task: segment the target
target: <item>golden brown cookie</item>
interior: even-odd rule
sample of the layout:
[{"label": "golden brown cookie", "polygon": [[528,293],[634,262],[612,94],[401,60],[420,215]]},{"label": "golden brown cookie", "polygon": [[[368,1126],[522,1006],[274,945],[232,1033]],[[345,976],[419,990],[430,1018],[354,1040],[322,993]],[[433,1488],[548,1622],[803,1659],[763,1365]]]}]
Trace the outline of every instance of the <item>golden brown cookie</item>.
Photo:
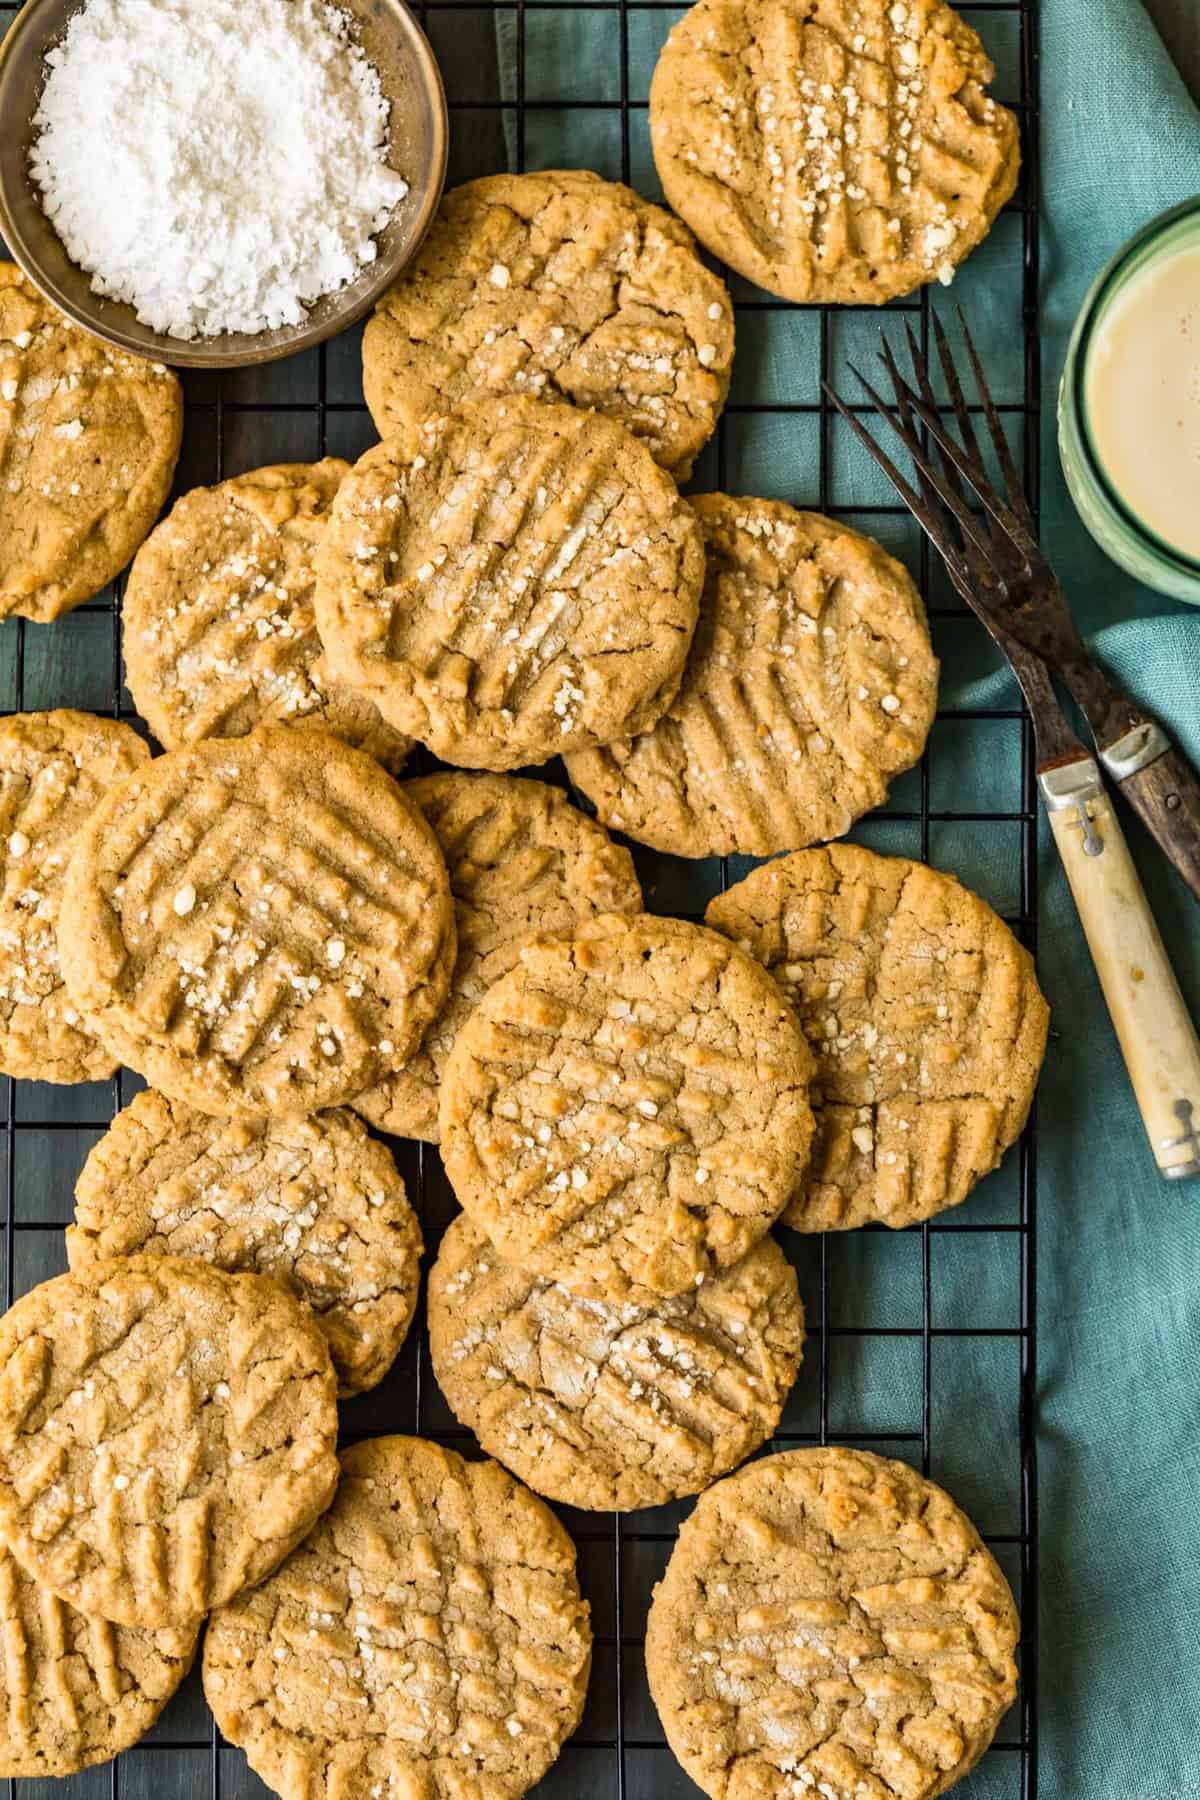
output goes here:
[{"label": "golden brown cookie", "polygon": [[112,1075],[118,1061],[89,1027],[65,988],[57,947],[56,930],[66,867],[76,837],[108,790],[148,761],[149,749],[127,725],[72,710],[11,715],[0,722],[0,1071],[19,1078],[74,1083]]},{"label": "golden brown cookie", "polygon": [[138,710],[167,750],[206,738],[241,736],[264,722],[318,726],[374,756],[393,772],[399,769],[411,743],[384,723],[373,703],[330,675],[313,619],[314,555],[325,529],[332,500],[350,465],[334,457],[312,464],[284,464],[258,469],[211,487],[190,489],[151,533],[134,559],[123,601],[123,644],[129,689]]},{"label": "golden brown cookie", "polygon": [[169,369],[118,350],[77,327],[40,295],[13,263],[0,262],[0,618],[14,614],[49,622],[98,592],[122,569],[153,524],[169,492],[182,434],[182,390]]},{"label": "golden brown cookie", "polygon": [[213,1615],[202,1657],[205,1693],[224,1737],[246,1751],[251,1768],[284,1800],[518,1800],[549,1768],[582,1714],[590,1664],[591,1630],[576,1578],[574,1545],[547,1507],[493,1462],[472,1462],[421,1439],[395,1436],[361,1442],[344,1453],[337,1499],[310,1537],[269,1582]]},{"label": "golden brown cookie", "polygon": [[695,624],[703,578],[703,549],[694,517],[644,446],[611,419],[519,397],[481,401],[402,430],[364,455],[340,488],[317,560],[316,617],[333,671],[374,700],[386,719],[448,760],[469,767],[510,769],[650,727],[674,698]]},{"label": "golden brown cookie", "polygon": [[163,755],[113,790],[76,841],[59,912],[59,949],[68,989],[112,1051],[166,1094],[218,1117],[311,1112],[346,1101],[411,1056],[446,997],[455,948],[453,908],[444,862],[425,820],[373,759],[322,733],[265,726],[246,738],[208,741]]},{"label": "golden brown cookie", "polygon": [[77,1273],[112,1257],[140,1254],[199,1257],[226,1271],[270,1275],[311,1308],[327,1341],[342,1397],[366,1390],[383,1378],[403,1343],[416,1305],[422,1244],[420,1229],[391,1155],[348,1110],[334,1109],[306,1117],[224,1122],[146,1089],[121,1111],[88,1156],[76,1186],[75,1222],[65,1233],[69,1264]]},{"label": "golden brown cookie", "polygon": [[458,950],[449,1000],[409,1064],[354,1100],[355,1108],[377,1128],[401,1136],[438,1142],[438,1088],[443,1067],[460,1025],[487,987],[515,964],[521,944],[536,933],[565,931],[580,919],[600,913],[641,911],[642,897],[630,853],[613,844],[601,827],[569,804],[560,790],[542,782],[505,776],[448,771],[411,781],[403,788],[432,826],[446,860],[455,904]]},{"label": "golden brown cookie", "polygon": [[130,1626],[185,1625],[271,1572],[329,1504],[337,1481],[335,1380],[326,1343],[310,1313],[274,1282],[256,1275],[229,1275],[191,1259],[139,1255],[45,1281],[16,1302],[0,1323],[0,1535],[27,1572],[81,1611]]},{"label": "golden brown cookie", "polygon": [[682,483],[714,429],[729,388],[734,342],[734,315],[726,288],[700,261],[691,233],[670,213],[641,199],[632,189],[583,170],[491,175],[447,193],[415,263],[380,301],[363,337],[363,382],[367,403],[382,437],[469,400],[495,393],[565,401],[616,419],[642,440],[656,460]]},{"label": "golden brown cookie", "polygon": [[655,162],[668,201],[709,249],[758,286],[799,303],[881,303],[935,279],[949,283],[959,262],[979,243],[1015,187],[1019,166],[1017,119],[984,92],[996,72],[975,31],[942,0],[702,0],[675,24],[655,68],[650,91],[650,131]]},{"label": "golden brown cookie", "polygon": [[428,1318],[433,1369],[454,1415],[474,1432],[483,1448],[546,1498],[582,1509],[627,1511],[691,1495],[741,1462],[773,1434],[796,1376],[804,1337],[803,1312],[794,1271],[770,1236],[761,1239],[742,1260],[672,1299],[636,1293],[620,1304],[579,1298],[557,1284],[507,1264],[464,1214],[446,1231],[428,1283]]},{"label": "golden brown cookie", "polygon": [[703,927],[649,915],[614,915],[583,923],[570,936],[537,938],[526,944],[514,969],[490,988],[461,1029],[444,1071],[439,1111],[443,1163],[461,1204],[507,1260],[590,1297],[621,1301],[637,1288],[677,1295],[746,1255],[781,1211],[807,1158],[812,1129],[807,1093],[812,1062],[797,1018],[754,960]]},{"label": "golden brown cookie", "polygon": [[679,691],[668,710],[648,732],[570,756],[567,771],[607,824],[661,851],[694,858],[735,853],[766,855],[844,834],[858,816],[885,800],[890,779],[919,759],[937,708],[937,670],[920,595],[904,568],[871,539],[820,515],[796,511],[782,502],[710,494],[691,501],[705,536],[707,575],[699,623]]},{"label": "golden brown cookie", "polygon": [[645,1642],[649,1686],[670,1746],[687,1773],[712,1800],[863,1800],[934,1800],[977,1763],[1016,1696],[1019,1621],[1006,1579],[971,1523],[945,1492],[902,1462],[835,1446],[798,1450],[757,1461],[706,1491],[683,1526],[651,1607]]},{"label": "golden brown cookie", "polygon": [[1030,956],[991,908],[952,877],[905,858],[887,857],[847,844],[806,851],[764,865],[710,903],[705,920],[770,968],[799,1015],[817,1061],[812,1090],[817,1129],[811,1161],[783,1217],[801,1232],[847,1229],[875,1220],[903,1227],[961,1202],[1017,1138],[1028,1115],[1045,1048],[1049,1017]]},{"label": "golden brown cookie", "polygon": [[5,1657],[0,1669],[0,1778],[64,1776],[108,1760],[137,1741],[152,1725],[190,1669],[199,1630],[198,1623],[184,1629],[139,1630],[84,1615],[30,1578],[8,1552],[0,1549],[0,1612],[5,1624]]}]

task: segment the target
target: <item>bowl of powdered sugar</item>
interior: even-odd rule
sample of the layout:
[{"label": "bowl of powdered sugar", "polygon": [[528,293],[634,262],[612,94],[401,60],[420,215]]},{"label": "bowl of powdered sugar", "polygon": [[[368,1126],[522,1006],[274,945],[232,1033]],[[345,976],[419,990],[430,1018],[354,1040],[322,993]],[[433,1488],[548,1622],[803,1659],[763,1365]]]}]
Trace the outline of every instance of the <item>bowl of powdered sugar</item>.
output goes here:
[{"label": "bowl of powdered sugar", "polygon": [[270,360],[316,344],[363,315],[414,255],[441,196],[447,152],[446,102],[433,53],[403,0],[28,0],[0,49],[0,230],[27,275],[69,318],[125,349],[175,365],[226,366]]}]

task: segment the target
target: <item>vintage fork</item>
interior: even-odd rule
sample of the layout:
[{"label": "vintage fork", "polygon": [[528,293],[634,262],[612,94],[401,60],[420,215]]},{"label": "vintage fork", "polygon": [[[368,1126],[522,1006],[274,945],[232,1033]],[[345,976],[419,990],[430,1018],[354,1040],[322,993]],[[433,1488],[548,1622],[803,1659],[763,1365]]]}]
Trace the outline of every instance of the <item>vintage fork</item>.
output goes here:
[{"label": "vintage fork", "polygon": [[[954,586],[1006,656],[1027,701],[1035,738],[1037,779],[1159,1169],[1169,1179],[1200,1174],[1200,1046],[1096,761],[1069,726],[1055,695],[1048,668],[1053,666],[1077,700],[1095,737],[1099,756],[1192,889],[1200,897],[1200,781],[1154,720],[1121,693],[1088,654],[1070,614],[1065,595],[1036,541],[1033,517],[972,339],[960,314],[962,333],[1005,492],[999,493],[990,479],[948,339],[936,315],[931,324],[960,439],[949,432],[912,328],[906,328],[915,386],[904,378],[885,337],[881,356],[894,392],[893,406],[854,368],[876,411],[904,445],[918,474],[915,489],[860,420],[827,385],[824,392],[869,453],[885,472],[940,553]],[[937,446],[937,460],[927,451],[921,426]]]}]

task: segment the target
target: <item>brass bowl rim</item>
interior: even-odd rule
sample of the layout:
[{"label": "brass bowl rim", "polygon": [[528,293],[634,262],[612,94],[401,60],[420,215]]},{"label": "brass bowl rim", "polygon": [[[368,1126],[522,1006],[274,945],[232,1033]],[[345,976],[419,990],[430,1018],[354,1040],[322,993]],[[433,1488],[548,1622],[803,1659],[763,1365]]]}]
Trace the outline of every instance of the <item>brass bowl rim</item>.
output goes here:
[{"label": "brass bowl rim", "polygon": [[[232,368],[262,365],[316,347],[360,320],[416,256],[444,192],[448,161],[449,116],[441,70],[425,32],[405,0],[383,0],[383,7],[402,39],[402,54],[414,69],[416,85],[429,108],[431,144],[427,171],[410,180],[410,192],[423,183],[424,190],[402,247],[390,256],[376,259],[371,280],[353,302],[337,306],[338,290],[312,304],[325,308],[322,318],[279,329],[289,334],[282,341],[262,342],[278,333],[227,333],[207,338],[183,339],[156,332],[137,321],[131,306],[93,295],[89,284],[84,289],[90,304],[81,304],[43,267],[18,224],[9,202],[6,156],[0,155],[0,233],[12,258],[44,297],[82,328],[121,349],[146,359],[181,368]],[[26,0],[0,43],[0,88],[15,50],[34,34],[40,63],[65,28],[65,20],[47,30],[41,17],[60,0]],[[135,318],[136,331],[95,315],[91,303],[98,308],[116,309]],[[356,0],[333,1],[357,23],[362,21]],[[77,0],[67,18],[80,11],[86,0]],[[72,264],[86,284],[91,282],[87,272]],[[33,185],[25,167],[21,175],[32,192]],[[56,235],[54,225],[46,218],[47,229]]]}]

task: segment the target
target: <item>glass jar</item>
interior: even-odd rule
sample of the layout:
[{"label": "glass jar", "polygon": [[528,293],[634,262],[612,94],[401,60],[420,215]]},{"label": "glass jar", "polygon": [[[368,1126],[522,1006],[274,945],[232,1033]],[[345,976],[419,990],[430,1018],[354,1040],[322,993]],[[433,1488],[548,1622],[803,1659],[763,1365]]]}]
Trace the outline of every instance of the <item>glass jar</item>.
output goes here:
[{"label": "glass jar", "polygon": [[[1072,334],[1058,397],[1058,442],[1067,486],[1084,525],[1107,555],[1125,571],[1148,586],[1181,600],[1200,605],[1200,561],[1164,541],[1140,519],[1111,484],[1096,452],[1088,427],[1086,389],[1089,349],[1102,320],[1118,295],[1155,263],[1182,248],[1200,245],[1200,200],[1200,195],[1154,218],[1121,249],[1100,274],[1086,298]],[[1200,481],[1196,501],[1200,508]]]}]

